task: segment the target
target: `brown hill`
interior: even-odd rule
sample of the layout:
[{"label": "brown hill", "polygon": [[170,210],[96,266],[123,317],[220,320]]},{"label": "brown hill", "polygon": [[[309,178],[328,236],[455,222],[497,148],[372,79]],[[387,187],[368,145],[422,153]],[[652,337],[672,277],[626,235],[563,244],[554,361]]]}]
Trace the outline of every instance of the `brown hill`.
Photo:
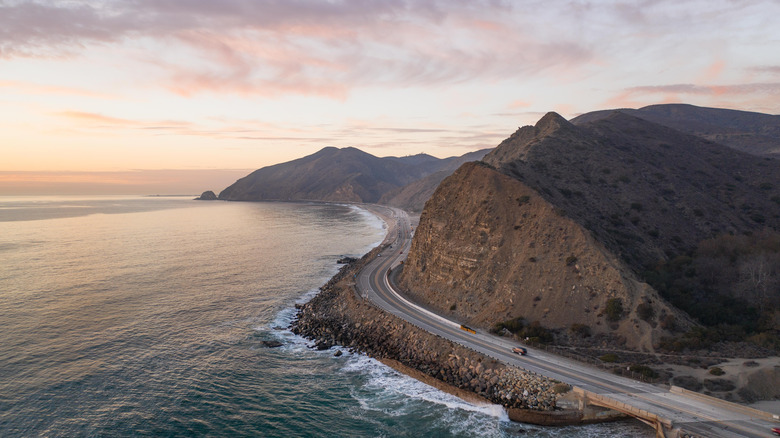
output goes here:
[{"label": "brown hill", "polygon": [[484,158],[485,162],[534,188],[546,199],[593,233],[596,238],[639,272],[661,260],[690,252],[704,239],[723,234],[740,234],[769,226],[777,230],[780,225],[780,205],[771,199],[780,200],[780,161],[752,156],[704,139],[615,111],[608,116],[577,127],[556,114],[549,113],[533,127],[523,127]]},{"label": "brown hill", "polygon": [[[609,342],[625,342],[626,347],[650,350],[663,333],[654,320],[648,322],[637,317],[636,309],[642,303],[651,306],[658,319],[674,318],[681,327],[689,326],[688,318],[662,300],[652,288],[641,282],[585,230],[525,184],[479,163],[468,163],[458,170],[439,187],[422,214],[400,282],[413,299],[442,313],[451,315],[468,324],[488,328],[499,322],[522,316],[528,322],[538,321],[547,328],[568,328],[574,323],[587,325],[594,334],[615,334]],[[619,299],[626,313],[619,323],[610,323],[605,313],[609,299]]]},{"label": "brown hill", "polygon": [[[717,235],[751,233],[767,227],[777,230],[780,223],[780,167],[777,160],[752,156],[713,142],[619,112],[577,126],[550,112],[534,126],[522,127],[483,159],[485,166],[467,164],[443,182],[426,205],[400,282],[416,300],[483,328],[518,316],[552,328],[564,328],[584,323],[592,332],[623,337],[628,347],[650,349],[674,324],[679,329],[690,325],[690,320],[639,279],[645,270],[679,255],[690,255],[701,241]],[[615,298],[622,304],[623,314],[616,318],[614,310]]]},{"label": "brown hill", "polygon": [[403,187],[392,190],[382,196],[378,203],[400,208],[412,212],[421,212],[425,203],[432,195],[436,189],[445,178],[450,175],[459,167],[466,162],[477,161],[481,160],[492,149],[485,149],[472,152],[459,157],[452,157],[442,164],[442,170],[438,171],[411,183]]},{"label": "brown hill", "polygon": [[276,200],[316,200],[323,201],[376,203],[390,191],[397,190],[411,183],[434,173],[444,171],[450,173],[463,161],[463,157],[453,157],[441,159],[425,154],[402,157],[377,157],[352,147],[343,148],[327,147],[316,153],[296,160],[258,169],[225,189],[219,195],[219,199],[245,201]]},{"label": "brown hill", "polygon": [[597,111],[581,115],[571,120],[575,125],[585,124],[609,116],[613,111],[618,111],[684,132],[708,139],[750,154],[780,158],[780,116],[751,112],[726,109],[701,107],[685,104],[665,104],[648,106],[638,109],[622,109]]}]

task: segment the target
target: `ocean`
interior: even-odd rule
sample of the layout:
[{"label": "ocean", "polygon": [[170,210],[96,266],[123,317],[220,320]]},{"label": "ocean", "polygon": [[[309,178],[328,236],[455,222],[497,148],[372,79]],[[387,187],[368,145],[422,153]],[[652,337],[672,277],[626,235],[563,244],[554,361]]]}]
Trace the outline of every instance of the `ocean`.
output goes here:
[{"label": "ocean", "polygon": [[[551,428],[512,423],[498,406],[473,406],[401,374],[363,355],[312,350],[309,342],[286,329],[295,313],[294,305],[310,299],[337,270],[340,256],[360,256],[379,243],[384,235],[383,222],[356,206],[304,203],[197,202],[185,197],[62,196],[58,197],[0,197],[0,437],[163,436],[358,437],[653,437],[652,429],[633,421],[578,427]],[[265,348],[264,341],[281,341],[280,348]]]}]

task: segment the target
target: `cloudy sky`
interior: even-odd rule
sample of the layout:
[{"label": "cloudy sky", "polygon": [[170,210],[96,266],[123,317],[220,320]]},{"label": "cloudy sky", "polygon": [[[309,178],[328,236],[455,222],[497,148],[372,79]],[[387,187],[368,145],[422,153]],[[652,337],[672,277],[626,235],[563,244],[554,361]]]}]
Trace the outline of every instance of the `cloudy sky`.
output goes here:
[{"label": "cloudy sky", "polygon": [[52,182],[61,190],[157,191],[199,193],[199,188],[220,190],[250,169],[299,158],[327,146],[354,146],[378,156],[424,153],[446,157],[496,145],[520,126],[533,123],[549,110],[569,118],[591,110],[675,102],[780,114],[780,0],[515,1],[295,0],[60,0],[38,1],[0,0],[0,194],[52,191]]}]

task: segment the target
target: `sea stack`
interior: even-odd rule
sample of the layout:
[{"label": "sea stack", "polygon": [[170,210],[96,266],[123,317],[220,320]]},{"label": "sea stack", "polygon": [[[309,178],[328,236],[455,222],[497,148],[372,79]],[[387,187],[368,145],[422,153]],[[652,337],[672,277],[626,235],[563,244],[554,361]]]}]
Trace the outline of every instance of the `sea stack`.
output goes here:
[{"label": "sea stack", "polygon": [[213,191],[208,190],[208,191],[203,192],[199,197],[195,198],[195,200],[202,200],[207,201],[216,200],[218,199],[216,195]]}]

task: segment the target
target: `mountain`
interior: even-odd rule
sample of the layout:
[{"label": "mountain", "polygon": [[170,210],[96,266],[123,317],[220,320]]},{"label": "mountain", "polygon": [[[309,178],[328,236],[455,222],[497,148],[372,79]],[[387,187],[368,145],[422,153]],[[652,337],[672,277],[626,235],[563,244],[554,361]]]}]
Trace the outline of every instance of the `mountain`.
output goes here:
[{"label": "mountain", "polygon": [[649,106],[638,109],[622,109],[597,111],[581,115],[571,120],[575,124],[579,125],[609,116],[613,111],[618,111],[684,132],[708,139],[750,154],[780,158],[780,115],[774,115],[726,109],[700,107],[686,104],[666,104]]},{"label": "mountain", "polygon": [[310,200],[375,203],[388,191],[399,188],[445,168],[450,165],[453,159],[441,159],[425,154],[403,157],[388,157],[380,158],[351,147],[343,148],[327,147],[311,155],[288,162],[262,168],[253,172],[222,191],[219,195],[219,199],[248,201],[269,200]]},{"label": "mountain", "polygon": [[379,202],[381,204],[397,207],[412,212],[421,212],[425,203],[432,195],[441,182],[463,164],[468,162],[481,160],[491,149],[484,149],[465,154],[459,157],[452,157],[442,160],[440,170],[404,186],[396,189],[391,190],[383,195]]},{"label": "mountain", "polygon": [[[742,235],[780,229],[780,161],[759,157],[616,110],[571,123],[554,113],[548,113],[534,126],[523,126],[482,159],[482,163],[468,163],[444,180],[424,207],[400,282],[414,300],[469,324],[484,328],[505,327],[518,318],[552,329],[585,330],[611,343],[622,343],[629,348],[653,350],[664,337],[691,327],[707,317],[696,310],[716,312],[725,325],[758,316],[732,303],[735,297],[718,298],[704,294],[710,290],[687,285],[704,280],[696,270],[695,255],[702,242],[719,236]],[[644,280],[661,265],[670,269],[661,273],[671,275],[673,267],[684,267],[672,288],[652,287]],[[780,301],[777,289],[768,298]]]}]

